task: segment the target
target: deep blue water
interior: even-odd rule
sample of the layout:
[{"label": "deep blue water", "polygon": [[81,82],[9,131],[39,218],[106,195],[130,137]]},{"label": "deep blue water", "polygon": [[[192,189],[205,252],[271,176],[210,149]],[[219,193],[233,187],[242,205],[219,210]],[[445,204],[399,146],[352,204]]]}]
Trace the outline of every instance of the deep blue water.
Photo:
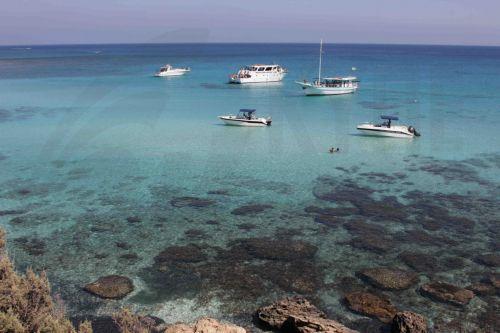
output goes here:
[{"label": "deep blue water", "polygon": [[[480,260],[479,255],[498,253],[499,226],[500,122],[500,48],[486,47],[362,45],[325,45],[324,75],[350,74],[354,66],[362,88],[354,95],[331,97],[305,97],[294,81],[317,76],[318,44],[179,44],[175,45],[99,45],[0,47],[0,212],[0,223],[8,232],[10,251],[19,267],[47,268],[56,292],[60,293],[73,314],[106,314],[124,303],[171,321],[190,320],[204,314],[248,323],[252,309],[281,296],[297,293],[311,298],[332,316],[356,328],[369,332],[379,322],[348,311],[341,300],[348,291],[368,288],[389,298],[397,307],[422,313],[448,333],[455,319],[472,327],[491,325],[483,316],[496,320],[497,295],[477,296],[464,308],[443,304],[420,295],[419,286],[429,281],[444,281],[463,287],[486,279],[499,268]],[[414,125],[423,135],[415,140],[381,139],[358,136],[355,128],[358,123],[377,120],[380,114],[398,114],[402,123]],[[359,279],[359,270],[380,266],[395,267],[419,273],[419,283],[398,293],[378,290]],[[264,62],[281,64],[290,71],[282,83],[270,85],[235,86],[226,84],[228,75],[244,65]],[[122,301],[102,301],[81,291],[82,285],[110,272],[132,277],[137,290]],[[259,114],[273,116],[271,128],[233,128],[220,125],[217,115],[232,113],[243,107],[257,108]],[[195,245],[197,257],[189,262],[161,261],[157,255],[170,246]],[[153,78],[152,73],[165,63],[191,67],[193,72],[178,78]],[[314,247],[313,255],[285,250],[293,242]],[[431,270],[410,265],[409,252],[420,262],[435,259]],[[250,208],[246,216],[233,210],[249,204],[270,205]],[[326,153],[330,146],[341,147],[338,155]],[[311,207],[346,209],[325,212]],[[269,246],[278,253],[271,259]]]}]

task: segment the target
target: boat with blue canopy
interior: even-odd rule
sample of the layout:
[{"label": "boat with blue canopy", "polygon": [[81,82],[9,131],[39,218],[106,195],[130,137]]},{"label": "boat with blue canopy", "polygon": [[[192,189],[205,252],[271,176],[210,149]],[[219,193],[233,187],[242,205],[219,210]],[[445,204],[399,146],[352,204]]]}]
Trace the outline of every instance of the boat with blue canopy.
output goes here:
[{"label": "boat with blue canopy", "polygon": [[373,136],[391,137],[404,138],[408,138],[419,137],[420,133],[412,126],[402,125],[393,125],[392,122],[399,120],[399,117],[392,115],[382,115],[380,118],[385,121],[381,123],[376,124],[370,123],[364,123],[357,126],[357,129],[361,131],[364,135]]},{"label": "boat with blue canopy", "polygon": [[219,116],[218,118],[222,120],[226,125],[239,126],[246,126],[255,127],[270,126],[272,122],[271,117],[256,117],[255,115],[256,109],[240,109],[238,115],[231,115]]}]

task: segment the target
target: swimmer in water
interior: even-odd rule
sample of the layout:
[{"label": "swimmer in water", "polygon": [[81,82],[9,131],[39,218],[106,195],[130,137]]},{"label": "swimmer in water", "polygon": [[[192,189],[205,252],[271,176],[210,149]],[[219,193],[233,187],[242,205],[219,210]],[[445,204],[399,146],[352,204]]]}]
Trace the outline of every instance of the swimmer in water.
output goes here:
[{"label": "swimmer in water", "polygon": [[338,148],[331,147],[329,150],[330,153],[338,152],[341,150]]}]

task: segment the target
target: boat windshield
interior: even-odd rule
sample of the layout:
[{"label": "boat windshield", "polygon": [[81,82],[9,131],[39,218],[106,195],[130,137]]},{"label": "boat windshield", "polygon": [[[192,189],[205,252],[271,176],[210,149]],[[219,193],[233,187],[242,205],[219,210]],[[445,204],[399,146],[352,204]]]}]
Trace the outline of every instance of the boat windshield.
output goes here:
[{"label": "boat windshield", "polygon": [[253,112],[254,114],[255,110],[253,109],[241,109],[239,112],[238,117],[242,119],[245,119],[250,120],[254,118]]}]

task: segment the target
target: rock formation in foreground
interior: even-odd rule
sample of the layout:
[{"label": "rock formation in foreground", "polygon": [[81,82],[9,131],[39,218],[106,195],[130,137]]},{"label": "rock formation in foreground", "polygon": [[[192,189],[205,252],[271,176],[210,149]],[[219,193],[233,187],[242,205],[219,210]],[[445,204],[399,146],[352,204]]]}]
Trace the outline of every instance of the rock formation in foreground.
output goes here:
[{"label": "rock formation in foreground", "polygon": [[246,333],[246,330],[243,328],[235,325],[223,323],[211,318],[201,318],[195,323],[191,325],[183,324],[175,324],[167,327],[164,333],[228,333]]},{"label": "rock formation in foreground", "polygon": [[122,309],[122,310],[114,314],[113,318],[118,328],[118,332],[129,333],[246,333],[245,329],[241,327],[227,323],[223,323],[211,318],[200,318],[193,324],[178,323],[174,324],[167,324],[157,318],[149,316],[139,316],[126,309]]},{"label": "rock formation in foreground", "polygon": [[314,306],[307,300],[301,297],[289,297],[264,307],[259,308],[256,313],[257,318],[263,323],[273,329],[288,332],[310,333],[315,332],[344,333],[356,333],[357,331],[352,330],[333,320],[327,318],[325,314]]},{"label": "rock formation in foreground", "polygon": [[425,318],[418,314],[408,311],[399,312],[393,317],[391,332],[394,333],[428,333],[428,326]]}]

